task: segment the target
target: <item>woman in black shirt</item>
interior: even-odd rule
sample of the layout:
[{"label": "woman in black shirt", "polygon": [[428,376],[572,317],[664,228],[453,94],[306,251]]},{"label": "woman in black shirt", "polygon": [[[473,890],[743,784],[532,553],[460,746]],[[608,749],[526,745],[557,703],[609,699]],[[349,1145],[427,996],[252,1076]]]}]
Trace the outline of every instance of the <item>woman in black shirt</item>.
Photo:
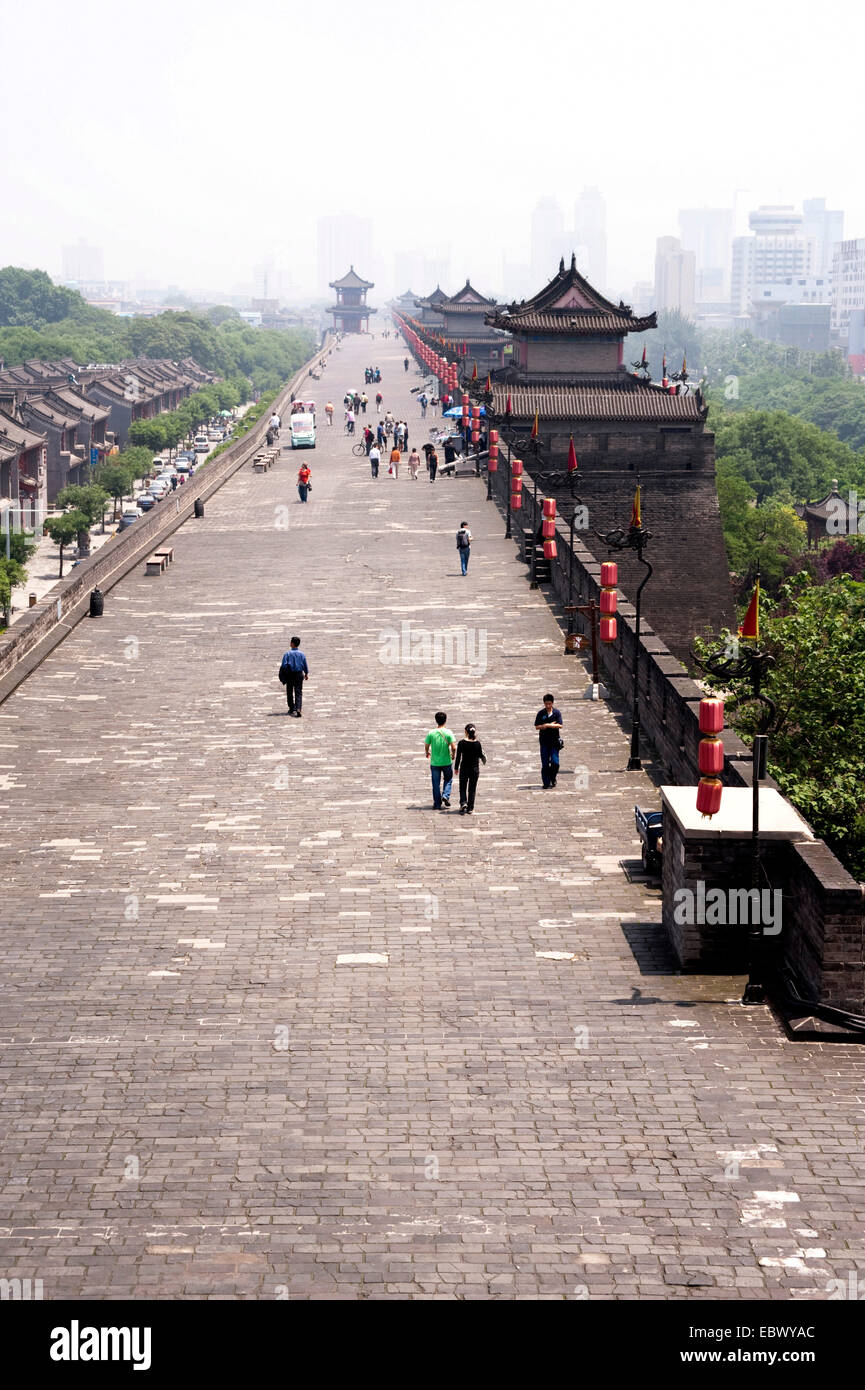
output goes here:
[{"label": "woman in black shirt", "polygon": [[481,762],[486,763],[481,743],[477,738],[475,726],[468,724],[465,728],[466,737],[458,742],[454,770],[459,776],[460,814],[473,814],[476,789],[479,776],[479,767]]}]

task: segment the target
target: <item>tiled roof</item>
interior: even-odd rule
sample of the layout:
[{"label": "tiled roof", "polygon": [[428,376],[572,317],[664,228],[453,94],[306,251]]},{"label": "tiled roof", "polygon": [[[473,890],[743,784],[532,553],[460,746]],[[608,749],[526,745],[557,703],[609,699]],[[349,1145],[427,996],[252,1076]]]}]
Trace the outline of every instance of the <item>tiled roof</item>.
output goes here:
[{"label": "tiled roof", "polygon": [[672,395],[661,387],[623,374],[621,381],[608,379],[588,380],[579,384],[543,382],[526,385],[493,383],[493,410],[503,415],[509,393],[511,397],[513,419],[532,420],[536,412],[541,420],[621,420],[697,422],[704,418],[706,408],[696,394]]},{"label": "tiled roof", "polygon": [[45,420],[55,428],[63,430],[71,428],[77,425],[79,419],[62,412],[42,396],[35,396],[22,403],[22,411],[31,411],[41,420]]},{"label": "tiled roof", "polygon": [[627,333],[644,331],[657,326],[655,314],[641,318],[617,311],[605,312],[569,308],[543,312],[499,311],[493,315],[488,315],[485,321],[492,325],[513,333],[520,332],[568,336],[583,335],[607,335],[622,336]]},{"label": "tiled roof", "polygon": [[335,288],[374,288],[374,282],[368,282],[363,279],[354,271],[354,267],[351,266],[349,272],[345,274],[342,278],[329,283],[330,287]]},{"label": "tiled roof", "polygon": [[448,298],[444,291],[437,285],[435,290],[429,296],[423,297],[418,297],[415,301],[416,307],[426,308],[434,306]]},{"label": "tiled roof", "polygon": [[94,421],[107,418],[110,412],[106,407],[100,406],[77,393],[73,387],[54,389],[49,394],[51,398],[63,403],[84,417]]},{"label": "tiled roof", "polygon": [[44,443],[45,436],[29,430],[4,412],[0,410],[0,442],[17,446],[18,453],[22,449],[29,449]]},{"label": "tiled roof", "polygon": [[477,308],[475,309],[488,308],[495,308],[496,301],[482,295],[472,287],[468,279],[464,286],[453,296],[449,298],[444,297],[436,302],[436,308],[450,312],[454,310]]},{"label": "tiled roof", "polygon": [[607,334],[620,337],[629,332],[639,332],[656,327],[656,314],[635,318],[630,307],[621,302],[616,306],[592,286],[576,269],[576,257],[572,256],[570,267],[567,271],[562,258],[558,274],[530,300],[501,307],[487,318],[487,322],[509,331],[573,336],[584,334]]}]

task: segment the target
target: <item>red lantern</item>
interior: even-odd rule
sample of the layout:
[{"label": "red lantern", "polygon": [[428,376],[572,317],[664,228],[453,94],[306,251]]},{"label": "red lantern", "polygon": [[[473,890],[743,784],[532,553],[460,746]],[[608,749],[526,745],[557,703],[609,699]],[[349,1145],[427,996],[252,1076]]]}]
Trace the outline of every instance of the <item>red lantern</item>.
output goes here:
[{"label": "red lantern", "polygon": [[697,791],[697,809],[705,817],[711,817],[719,811],[723,787],[721,781],[713,777],[701,778]]},{"label": "red lantern", "polygon": [[489,456],[491,460],[498,458],[499,449],[497,443],[491,443],[489,446]]},{"label": "red lantern", "polygon": [[556,540],[544,540],[543,547],[544,559],[551,559],[556,558],[557,554]]},{"label": "red lantern", "polygon": [[522,506],[522,499],[521,492],[513,492],[511,496],[511,510],[520,510]]},{"label": "red lantern", "polygon": [[480,407],[476,405],[471,407],[471,411],[472,417],[479,420],[480,414]]},{"label": "red lantern", "polygon": [[599,624],[601,641],[606,642],[614,642],[617,637],[617,621],[615,617],[602,617]]},{"label": "red lantern", "polygon": [[601,566],[601,571],[600,580],[602,586],[606,586],[617,587],[618,580],[617,573],[617,564],[614,562],[604,562]]},{"label": "red lantern", "polygon": [[519,459],[512,459],[511,470],[512,474],[515,478],[523,474],[523,462]]},{"label": "red lantern", "polygon": [[511,484],[512,492],[517,493],[521,493],[523,485],[523,479],[520,477],[513,477]]},{"label": "red lantern", "polygon": [[498,471],[498,462],[497,457],[490,454],[488,462],[488,473],[494,473]]},{"label": "red lantern", "polygon": [[554,519],[550,518],[545,518],[542,523],[542,534],[545,539],[547,539],[555,537],[556,531],[556,524]]},{"label": "red lantern", "polygon": [[607,615],[613,615],[617,613],[617,594],[615,590],[606,588],[601,590],[600,599],[600,613]]},{"label": "red lantern", "polygon": [[700,700],[699,711],[699,725],[701,733],[710,734],[719,734],[724,727],[724,702],[720,699],[707,697]]},{"label": "red lantern", "polygon": [[471,432],[471,441],[473,444],[477,444],[480,438],[480,434],[478,430],[474,429]]},{"label": "red lantern", "polygon": [[495,429],[491,429],[489,432],[489,439],[490,445],[497,445],[499,440],[499,432]]},{"label": "red lantern", "polygon": [[552,498],[545,498],[543,502],[543,516],[549,518],[555,518],[556,514],[556,500]]},{"label": "red lantern", "polygon": [[699,770],[702,775],[717,776],[723,772],[724,764],[724,750],[722,741],[715,736],[701,740],[698,748],[699,762]]}]

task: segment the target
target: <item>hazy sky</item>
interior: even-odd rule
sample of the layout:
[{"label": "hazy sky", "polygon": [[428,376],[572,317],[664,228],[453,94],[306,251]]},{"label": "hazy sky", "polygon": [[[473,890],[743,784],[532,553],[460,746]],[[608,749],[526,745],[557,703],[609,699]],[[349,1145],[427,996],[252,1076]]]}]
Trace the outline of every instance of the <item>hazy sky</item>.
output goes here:
[{"label": "hazy sky", "polygon": [[584,185],[598,185],[608,201],[609,284],[628,291],[635,280],[651,278],[656,235],[677,233],[679,207],[731,205],[737,189],[740,219],[756,204],[821,196],[846,211],[845,236],[865,235],[860,115],[865,7],[826,0],[818,7],[775,0],[730,0],[714,6],[575,5],[572,0],[414,5],[402,0],[320,0],[300,6],[274,0],[151,0],[141,7],[98,0],[29,0],[6,10],[0,28],[5,59],[0,84],[0,263],[38,265],[58,274],[61,245],[81,237],[104,247],[106,276],[126,279],[144,271],[162,281],[225,287],[251,279],[253,265],[269,254],[290,268],[300,287],[328,293],[315,283],[315,219],[348,209],[375,218],[377,248],[390,263],[393,250],[450,244],[454,286],[468,275],[483,289],[500,287],[502,255],[527,259],[531,208],[542,194],[560,199],[569,223],[574,198]]}]

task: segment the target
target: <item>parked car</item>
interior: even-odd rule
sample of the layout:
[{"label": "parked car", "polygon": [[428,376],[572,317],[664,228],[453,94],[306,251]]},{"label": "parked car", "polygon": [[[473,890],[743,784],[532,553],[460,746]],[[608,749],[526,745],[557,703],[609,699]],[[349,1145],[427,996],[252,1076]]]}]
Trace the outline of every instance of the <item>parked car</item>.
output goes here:
[{"label": "parked car", "polygon": [[152,482],[149,487],[148,490],[153,497],[157,501],[161,500],[170,490],[170,485],[163,482]]},{"label": "parked car", "polygon": [[124,511],[121,516],[117,529],[117,533],[121,533],[127,529],[138,520],[140,513],[138,510],[133,511]]},{"label": "parked car", "polygon": [[135,502],[139,509],[144,512],[149,511],[155,504],[154,496],[146,491],[136,495]]},{"label": "parked car", "polygon": [[183,475],[186,477],[190,476],[193,470],[191,465],[184,461],[179,461],[176,466],[176,472],[178,476]]}]

